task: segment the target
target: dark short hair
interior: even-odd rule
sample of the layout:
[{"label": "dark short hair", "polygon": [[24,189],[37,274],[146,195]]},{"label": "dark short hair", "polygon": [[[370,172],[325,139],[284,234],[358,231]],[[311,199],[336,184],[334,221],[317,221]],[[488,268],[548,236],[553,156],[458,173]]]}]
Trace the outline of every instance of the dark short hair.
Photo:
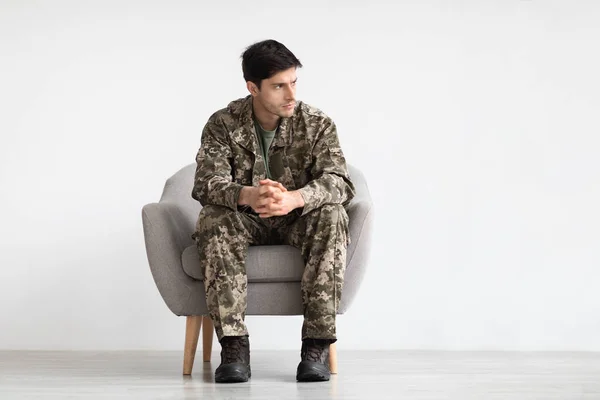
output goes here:
[{"label": "dark short hair", "polygon": [[262,79],[268,79],[279,72],[286,70],[293,67],[302,67],[300,60],[285,46],[281,43],[274,40],[265,40],[253,44],[248,47],[241,56],[242,60],[242,68],[245,81],[250,81],[256,84],[260,90]]}]

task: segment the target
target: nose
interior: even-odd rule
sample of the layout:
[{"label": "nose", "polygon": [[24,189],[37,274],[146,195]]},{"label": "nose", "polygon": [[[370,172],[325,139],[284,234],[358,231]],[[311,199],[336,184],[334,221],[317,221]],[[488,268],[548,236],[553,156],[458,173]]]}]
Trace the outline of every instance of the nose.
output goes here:
[{"label": "nose", "polygon": [[295,88],[290,85],[286,85],[286,89],[285,96],[286,100],[291,101],[289,102],[295,101]]}]

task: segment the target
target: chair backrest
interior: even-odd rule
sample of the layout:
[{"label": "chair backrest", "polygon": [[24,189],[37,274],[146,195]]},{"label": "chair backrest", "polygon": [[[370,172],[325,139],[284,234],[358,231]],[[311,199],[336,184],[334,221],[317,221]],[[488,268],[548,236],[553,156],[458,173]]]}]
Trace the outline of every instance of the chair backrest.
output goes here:
[{"label": "chair backrest", "polygon": [[196,164],[192,163],[183,167],[166,181],[160,200],[160,202],[168,202],[178,204],[189,219],[195,222],[201,209],[201,205],[197,200],[193,199],[191,195],[194,183]]}]

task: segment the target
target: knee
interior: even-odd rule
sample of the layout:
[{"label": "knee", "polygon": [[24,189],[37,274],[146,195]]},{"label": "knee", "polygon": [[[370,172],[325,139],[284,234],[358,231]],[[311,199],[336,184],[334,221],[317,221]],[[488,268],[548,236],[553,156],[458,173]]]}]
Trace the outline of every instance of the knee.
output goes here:
[{"label": "knee", "polygon": [[321,207],[313,211],[319,214],[319,219],[326,220],[335,224],[342,222],[342,223],[347,222],[348,217],[345,208],[340,204],[326,204]]},{"label": "knee", "polygon": [[330,243],[329,241],[333,236],[337,237],[336,241],[347,246],[349,243],[349,219],[345,208],[339,204],[326,204],[321,207],[312,211],[308,214],[307,229],[307,235],[324,243]]},{"label": "knee", "polygon": [[196,233],[199,234],[207,232],[213,232],[224,227],[228,227],[232,228],[235,224],[235,212],[228,208],[223,206],[213,205],[206,205],[201,209],[196,226]]},{"label": "knee", "polygon": [[200,214],[200,218],[221,218],[226,215],[234,212],[229,208],[224,206],[216,205],[206,205],[201,208]]},{"label": "knee", "polygon": [[314,227],[318,232],[331,231],[347,231],[349,228],[349,219],[345,208],[339,204],[326,204],[312,211],[306,215],[307,221],[307,225]]},{"label": "knee", "polygon": [[322,212],[336,214],[344,213],[346,212],[344,207],[340,204],[326,204],[319,208]]}]

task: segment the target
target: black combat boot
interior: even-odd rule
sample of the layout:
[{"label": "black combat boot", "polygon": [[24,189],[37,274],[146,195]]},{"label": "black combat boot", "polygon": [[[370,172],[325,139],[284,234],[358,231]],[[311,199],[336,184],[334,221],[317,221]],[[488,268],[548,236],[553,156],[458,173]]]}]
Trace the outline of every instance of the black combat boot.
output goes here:
[{"label": "black combat boot", "polygon": [[296,379],[301,382],[322,381],[327,381],[330,379],[329,360],[329,349],[330,341],[323,339],[304,339],[301,350],[301,361],[298,365]]},{"label": "black combat boot", "polygon": [[251,375],[249,341],[248,336],[224,336],[220,342],[222,347],[221,354],[221,363],[215,372],[215,382],[220,383],[224,383],[247,382]]}]

